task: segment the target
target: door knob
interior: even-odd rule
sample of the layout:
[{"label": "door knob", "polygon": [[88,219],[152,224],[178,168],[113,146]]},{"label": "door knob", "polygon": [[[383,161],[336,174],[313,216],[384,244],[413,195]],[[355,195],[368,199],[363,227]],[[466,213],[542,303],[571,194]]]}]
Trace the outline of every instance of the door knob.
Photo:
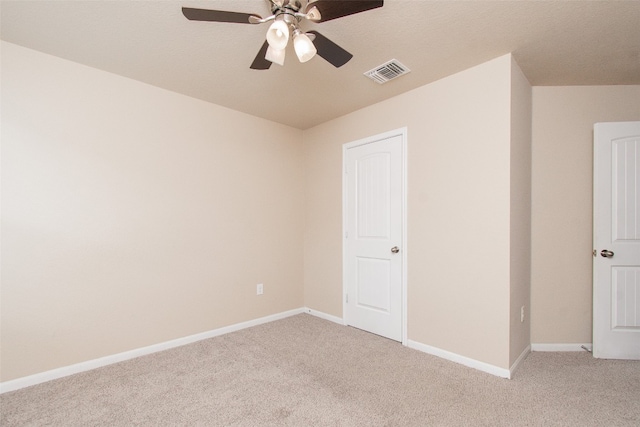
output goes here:
[{"label": "door knob", "polygon": [[610,251],[605,249],[606,250],[602,250],[600,254],[601,254],[602,257],[611,258],[614,256],[614,252]]},{"label": "door knob", "polygon": [[399,248],[397,246],[393,246],[395,247],[391,248],[391,252],[394,253],[394,254],[399,252]]}]

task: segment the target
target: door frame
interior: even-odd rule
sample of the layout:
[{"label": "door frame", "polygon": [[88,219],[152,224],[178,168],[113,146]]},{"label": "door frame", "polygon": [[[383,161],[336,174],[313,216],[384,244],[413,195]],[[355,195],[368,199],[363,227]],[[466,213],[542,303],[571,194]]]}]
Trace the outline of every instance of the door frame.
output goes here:
[{"label": "door frame", "polygon": [[401,184],[402,188],[401,193],[402,243],[400,248],[402,255],[402,263],[401,270],[402,274],[401,287],[401,305],[402,345],[407,345],[407,249],[407,139],[407,127],[404,127],[343,144],[342,155],[342,289],[343,323],[347,324],[346,307],[347,283],[347,241],[346,236],[348,216],[347,207],[347,193],[348,189],[347,170],[347,150],[359,146],[364,145],[397,136],[401,136],[401,150],[402,168]]}]

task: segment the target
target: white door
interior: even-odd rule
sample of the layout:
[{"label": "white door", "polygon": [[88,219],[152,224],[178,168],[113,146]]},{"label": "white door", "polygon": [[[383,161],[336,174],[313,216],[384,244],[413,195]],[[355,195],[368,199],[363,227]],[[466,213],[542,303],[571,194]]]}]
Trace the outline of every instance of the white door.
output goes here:
[{"label": "white door", "polygon": [[593,355],[598,358],[619,359],[640,359],[640,122],[624,122],[620,123],[599,123],[594,126],[594,238],[593,329]]},{"label": "white door", "polygon": [[403,176],[404,172],[403,149],[403,133],[360,141],[345,146],[344,160],[345,164],[345,202],[344,269],[345,307],[344,312],[346,324],[398,341],[403,341],[403,261],[404,254],[403,235]]}]

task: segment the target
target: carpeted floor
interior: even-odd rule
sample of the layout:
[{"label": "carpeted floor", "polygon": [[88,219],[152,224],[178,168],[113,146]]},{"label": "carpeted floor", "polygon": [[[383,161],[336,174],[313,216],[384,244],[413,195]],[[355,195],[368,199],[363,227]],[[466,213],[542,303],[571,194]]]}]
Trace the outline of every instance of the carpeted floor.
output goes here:
[{"label": "carpeted floor", "polygon": [[404,347],[394,341],[302,314],[289,318],[1,395],[1,426],[129,426],[134,425],[283,426],[640,426],[640,361],[610,361],[593,359],[589,353],[531,353],[511,380],[502,379]]}]

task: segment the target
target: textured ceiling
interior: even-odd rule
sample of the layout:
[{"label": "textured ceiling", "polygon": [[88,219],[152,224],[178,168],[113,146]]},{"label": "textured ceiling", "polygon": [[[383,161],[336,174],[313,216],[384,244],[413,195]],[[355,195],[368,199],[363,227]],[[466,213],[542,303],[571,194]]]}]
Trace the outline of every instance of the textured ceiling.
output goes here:
[{"label": "textured ceiling", "polygon": [[[264,16],[270,15],[266,0],[100,1],[4,1],[0,3],[2,39],[6,41],[298,128],[305,129],[505,54],[512,52],[532,85],[587,85],[640,84],[640,1],[468,1],[386,0],[381,8],[318,24],[307,22],[302,25],[305,30],[315,29],[355,55],[350,62],[337,69],[319,57],[300,65],[290,47],[284,67],[274,65],[267,71],[250,70],[249,66],[263,42],[268,26],[188,21],[181,13],[181,6],[255,13]],[[362,74],[394,57],[412,70],[407,75],[382,85],[368,79]]]}]

